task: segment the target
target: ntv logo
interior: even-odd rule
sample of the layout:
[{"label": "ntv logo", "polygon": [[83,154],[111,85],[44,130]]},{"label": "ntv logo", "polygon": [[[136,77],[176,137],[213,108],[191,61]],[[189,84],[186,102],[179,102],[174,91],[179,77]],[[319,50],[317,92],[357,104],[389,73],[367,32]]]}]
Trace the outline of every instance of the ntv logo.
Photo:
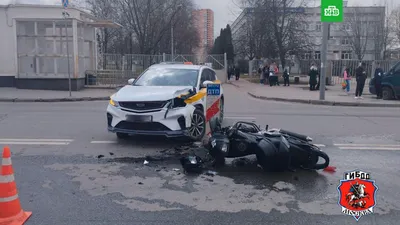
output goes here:
[{"label": "ntv logo", "polygon": [[338,8],[335,7],[337,6],[328,6],[328,8],[325,8],[324,11],[324,16],[329,16],[329,17],[333,16],[334,17],[339,16],[340,12]]}]

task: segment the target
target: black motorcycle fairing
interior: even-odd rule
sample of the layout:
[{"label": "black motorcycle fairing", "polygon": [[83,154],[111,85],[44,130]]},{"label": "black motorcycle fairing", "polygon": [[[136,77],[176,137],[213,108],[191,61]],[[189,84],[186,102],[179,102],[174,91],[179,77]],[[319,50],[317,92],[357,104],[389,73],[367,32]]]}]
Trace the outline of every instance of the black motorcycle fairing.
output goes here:
[{"label": "black motorcycle fairing", "polygon": [[290,152],[288,148],[285,143],[283,143],[282,137],[278,144],[275,143],[269,139],[265,139],[261,140],[258,144],[258,151],[256,152],[257,160],[260,165],[265,171],[272,172],[281,172],[291,168],[291,157]]}]

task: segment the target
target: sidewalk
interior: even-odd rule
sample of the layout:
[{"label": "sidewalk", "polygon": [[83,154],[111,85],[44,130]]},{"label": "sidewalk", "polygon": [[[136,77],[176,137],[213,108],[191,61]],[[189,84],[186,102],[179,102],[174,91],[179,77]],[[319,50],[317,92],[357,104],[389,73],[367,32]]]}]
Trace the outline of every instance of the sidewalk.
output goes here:
[{"label": "sidewalk", "polygon": [[0,88],[0,102],[56,102],[79,101],[89,101],[104,100],[108,100],[111,95],[117,91],[116,89],[85,89],[81,91],[73,92],[71,98],[68,91],[37,90],[22,89],[10,88]]},{"label": "sidewalk", "polygon": [[306,85],[292,85],[288,87],[282,86],[276,86],[270,87],[270,86],[252,83],[245,80],[231,80],[229,83],[247,92],[252,97],[266,100],[312,104],[321,105],[344,106],[382,107],[400,107],[400,101],[394,100],[390,101],[386,100],[376,99],[376,96],[370,94],[367,85],[364,89],[363,99],[354,99],[354,87],[349,96],[342,89],[340,85],[331,86],[327,86],[327,89],[325,93],[325,100],[319,100],[319,91],[309,91],[308,86]]}]

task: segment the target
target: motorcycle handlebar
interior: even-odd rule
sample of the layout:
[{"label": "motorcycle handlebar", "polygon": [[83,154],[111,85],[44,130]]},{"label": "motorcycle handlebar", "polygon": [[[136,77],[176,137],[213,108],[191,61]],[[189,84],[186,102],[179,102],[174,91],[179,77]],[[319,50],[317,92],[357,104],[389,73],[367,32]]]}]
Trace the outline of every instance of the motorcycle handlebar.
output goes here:
[{"label": "motorcycle handlebar", "polygon": [[308,141],[308,136],[304,135],[289,131],[281,129],[280,128],[280,133],[286,134],[300,139],[306,141]]},{"label": "motorcycle handlebar", "polygon": [[256,131],[261,131],[261,130],[258,126],[257,124],[249,122],[239,121],[238,122],[237,121],[233,127],[237,129],[239,129],[242,125],[243,124],[249,125],[254,127]]}]

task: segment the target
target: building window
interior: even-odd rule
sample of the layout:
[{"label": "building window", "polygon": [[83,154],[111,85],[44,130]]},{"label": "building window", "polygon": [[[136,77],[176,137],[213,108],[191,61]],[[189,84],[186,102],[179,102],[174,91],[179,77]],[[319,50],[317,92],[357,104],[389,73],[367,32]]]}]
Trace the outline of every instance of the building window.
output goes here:
[{"label": "building window", "polygon": [[322,25],[320,22],[317,22],[316,27],[316,31],[321,31]]},{"label": "building window", "polygon": [[346,23],[342,24],[342,29],[346,31],[351,31],[351,27],[350,24]]},{"label": "building window", "polygon": [[349,39],[348,38],[344,38],[341,40],[341,44],[344,45],[349,45]]},{"label": "building window", "polygon": [[346,60],[352,59],[352,55],[351,51],[342,51],[341,55],[341,59]]},{"label": "building window", "polygon": [[321,55],[320,51],[316,51],[314,55],[314,59],[316,60],[320,60],[321,59]]},{"label": "building window", "polygon": [[301,59],[303,60],[307,60],[311,59],[311,54],[312,56],[311,52],[305,52],[305,53],[301,55]]}]

